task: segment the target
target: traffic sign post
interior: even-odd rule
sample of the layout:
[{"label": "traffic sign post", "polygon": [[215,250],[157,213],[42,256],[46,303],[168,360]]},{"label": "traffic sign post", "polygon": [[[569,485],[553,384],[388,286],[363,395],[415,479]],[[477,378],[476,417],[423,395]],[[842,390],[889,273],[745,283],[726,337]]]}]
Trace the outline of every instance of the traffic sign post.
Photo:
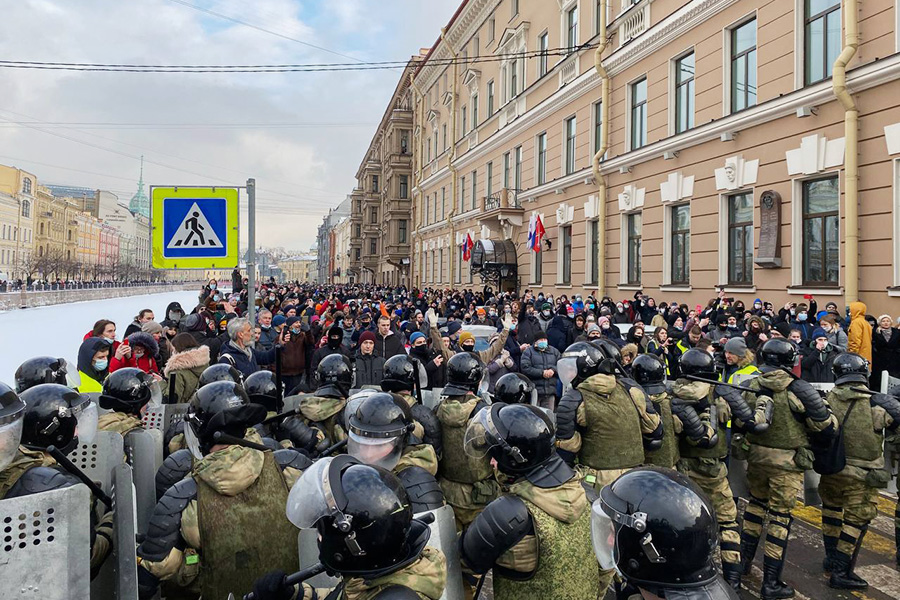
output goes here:
[{"label": "traffic sign post", "polygon": [[151,233],[152,267],[162,269],[224,269],[238,266],[238,188],[177,186],[173,187],[155,187],[151,188]]}]

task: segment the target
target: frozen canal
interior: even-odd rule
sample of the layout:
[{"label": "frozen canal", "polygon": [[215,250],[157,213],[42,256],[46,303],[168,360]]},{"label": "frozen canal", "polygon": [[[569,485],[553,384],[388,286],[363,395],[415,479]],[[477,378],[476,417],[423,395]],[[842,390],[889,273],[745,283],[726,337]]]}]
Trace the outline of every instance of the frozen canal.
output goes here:
[{"label": "frozen canal", "polygon": [[105,318],[114,321],[117,326],[117,339],[121,341],[124,331],[141,309],[148,308],[153,310],[157,320],[164,320],[164,311],[170,302],[180,302],[186,313],[190,313],[198,301],[198,290],[161,293],[103,300],[89,301],[10,311],[0,313],[0,337],[3,341],[0,351],[0,380],[14,388],[14,376],[16,368],[27,358],[42,355],[65,358],[74,368],[78,349],[84,336],[98,319]]}]

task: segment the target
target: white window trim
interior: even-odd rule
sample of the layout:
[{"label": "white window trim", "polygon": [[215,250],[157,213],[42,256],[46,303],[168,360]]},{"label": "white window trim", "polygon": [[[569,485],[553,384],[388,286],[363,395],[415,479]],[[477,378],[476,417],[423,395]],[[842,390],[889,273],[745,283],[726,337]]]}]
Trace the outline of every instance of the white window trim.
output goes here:
[{"label": "white window trim", "polygon": [[[693,213],[693,208],[691,204],[691,199],[663,204],[663,266],[662,287],[671,287],[677,285],[678,289],[691,288],[691,269],[688,270],[688,280],[687,284],[673,284],[671,275],[672,259],[672,211],[676,208],[687,205],[692,215]],[[691,240],[693,232],[692,227],[689,226],[688,239]],[[691,251],[689,251],[689,259],[691,255]],[[689,219],[689,224],[693,221]]]},{"label": "white window trim", "polygon": [[[564,286],[571,287],[574,273],[571,267],[571,262],[575,250],[573,221],[557,224],[557,247],[556,251],[557,259],[556,287],[560,287]],[[567,227],[570,231],[571,247],[569,268],[570,272],[570,279],[569,283],[565,283],[563,277],[564,262],[563,241],[563,229]]]},{"label": "white window trim", "polygon": [[[534,165],[533,174],[534,172],[533,180],[535,186],[542,185],[547,181],[547,153],[545,150],[544,161],[544,182],[540,182],[539,177],[540,153],[540,136],[547,136],[547,131],[543,131],[535,135],[534,142]],[[549,145],[549,137],[547,143]]]},{"label": "white window trim", "polygon": [[[749,193],[755,200],[755,187],[747,187],[733,190],[725,190],[719,194],[719,216],[718,249],[719,264],[718,269],[718,285],[729,286],[728,267],[728,200],[730,196]],[[758,243],[757,226],[757,209],[754,201],[753,216],[753,256],[756,260]],[[753,268],[753,275],[751,279],[751,289],[755,290],[756,283],[755,279],[756,267],[754,261]],[[729,287],[739,293],[746,291],[745,287]]]},{"label": "white window trim", "polygon": [[599,282],[591,281],[593,267],[597,257],[592,251],[591,230],[592,224],[596,223],[599,228],[599,218],[596,217],[586,220],[585,233],[585,260],[584,283],[584,287],[597,287]]},{"label": "white window trim", "polygon": [[[692,46],[673,56],[669,61],[668,86],[668,136],[676,135],[677,123],[678,116],[676,112],[677,102],[677,62],[683,58],[693,53],[695,61],[694,88],[695,92],[694,112],[696,113],[696,80],[697,76],[696,67],[696,59],[695,48]],[[649,99],[649,88],[648,90],[648,101]]]},{"label": "white window trim", "polygon": [[596,108],[603,105],[601,100],[596,101],[591,103],[590,106],[591,116],[590,131],[591,157],[592,161],[598,150],[596,142],[596,136],[594,135],[599,121]]},{"label": "white window trim", "polygon": [[[732,114],[731,109],[731,39],[732,31],[751,20],[756,20],[757,36],[756,46],[757,50],[757,82],[759,81],[758,72],[759,68],[758,63],[759,57],[758,53],[759,47],[759,24],[757,11],[755,10],[734,21],[723,29],[723,86],[723,116],[728,116]],[[755,106],[760,104],[759,91],[757,88],[757,101]]]},{"label": "white window trim", "polygon": [[[560,168],[560,172],[563,177],[570,175],[578,171],[575,159],[577,156],[577,141],[578,122],[576,113],[572,113],[564,118],[562,122],[561,155],[562,159]],[[567,173],[568,151],[567,137],[568,125],[569,120],[575,118],[575,144],[576,157],[573,157],[573,169],[572,173]]]},{"label": "white window trim", "polygon": [[[582,12],[580,8],[578,0],[558,0],[560,11],[560,39],[559,48],[567,48],[567,35],[568,29],[567,16],[572,7],[578,6],[578,21],[576,29],[576,34],[575,47],[579,45],[581,36],[580,31],[582,24]],[[567,56],[560,55],[558,63],[563,62]]]},{"label": "white window trim", "polygon": [[[900,287],[900,158],[897,158],[892,161],[893,165],[893,184],[892,188],[893,192],[892,196],[893,202],[892,208],[893,220],[893,263],[892,267],[893,277],[893,281],[892,286],[895,288]],[[888,295],[895,296],[900,296],[900,290],[890,290]]]},{"label": "white window trim", "polygon": [[[629,81],[626,85],[626,129],[625,133],[626,139],[626,151],[629,152],[637,149],[633,148],[632,131],[632,118],[633,108],[632,104],[633,86],[642,80],[647,81],[647,100],[645,106],[645,114],[647,117],[649,127],[649,79],[646,72]],[[649,140],[645,140],[645,144],[641,148],[650,145]]]},{"label": "white window trim", "polygon": [[[644,222],[642,209],[629,211],[620,213],[620,260],[619,289],[626,289],[622,286],[630,286],[628,289],[634,288],[636,290],[642,289],[642,280],[636,284],[628,282],[628,239],[627,220],[630,215],[637,214],[641,214],[642,218],[641,229],[641,237],[642,241],[641,250],[641,262],[643,268],[643,226]],[[643,277],[643,269],[642,267],[641,280]]]},{"label": "white window trim", "polygon": [[[537,49],[538,54],[536,58],[536,73],[535,82],[548,75],[553,68],[550,64],[550,50],[549,29],[544,29],[537,37]],[[546,35],[547,37],[547,50],[548,54],[546,58],[546,70],[542,75],[541,70],[541,56],[539,53],[542,51],[541,46],[541,38]]]},{"label": "white window trim", "polygon": [[798,90],[804,88],[805,70],[805,4],[806,0],[794,0],[794,74],[794,90]]},{"label": "white window trim", "polygon": [[[844,269],[843,260],[843,244],[845,240],[842,234],[843,226],[843,204],[842,199],[843,193],[841,169],[824,170],[812,175],[791,179],[791,186],[792,195],[791,202],[791,288],[789,292],[800,289],[802,293],[809,293],[809,289],[824,290],[824,294],[819,291],[815,292],[821,295],[828,295],[829,291],[843,290]],[[837,287],[812,288],[803,286],[803,237],[802,228],[803,182],[829,178],[837,175],[838,181],[838,218],[839,226],[838,230],[839,264],[839,278]]]}]

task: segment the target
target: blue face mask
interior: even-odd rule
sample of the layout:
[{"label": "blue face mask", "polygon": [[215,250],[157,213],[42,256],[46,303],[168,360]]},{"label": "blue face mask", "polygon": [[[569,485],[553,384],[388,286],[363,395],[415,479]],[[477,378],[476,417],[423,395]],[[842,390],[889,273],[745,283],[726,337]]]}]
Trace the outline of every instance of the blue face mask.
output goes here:
[{"label": "blue face mask", "polygon": [[103,371],[107,369],[108,363],[108,359],[97,360],[93,361],[93,366],[96,371]]},{"label": "blue face mask", "polygon": [[548,345],[548,343],[546,340],[544,340],[536,342],[536,346],[539,350],[543,350],[547,349]]},{"label": "blue face mask", "polygon": [[801,313],[797,315],[797,320],[801,322],[802,322],[806,321],[808,317],[807,313]]},{"label": "blue face mask", "polygon": [[299,335],[301,334],[301,330],[292,328],[290,331],[291,334],[295,335]]},{"label": "blue face mask", "polygon": [[217,284],[210,284],[210,289],[213,290],[217,289]]}]

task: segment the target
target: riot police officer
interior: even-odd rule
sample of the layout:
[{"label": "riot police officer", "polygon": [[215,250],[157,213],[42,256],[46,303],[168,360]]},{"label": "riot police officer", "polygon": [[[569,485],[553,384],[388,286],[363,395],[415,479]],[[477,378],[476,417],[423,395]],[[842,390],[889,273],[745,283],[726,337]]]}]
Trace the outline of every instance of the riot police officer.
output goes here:
[{"label": "riot police officer", "polygon": [[99,417],[98,426],[100,430],[116,432],[124,436],[128,433],[137,429],[142,429],[141,413],[148,404],[159,406],[162,402],[161,393],[155,379],[150,375],[136,368],[121,368],[109,374],[103,383],[103,389],[98,399],[100,407],[110,411]]},{"label": "riot police officer", "polygon": [[538,396],[536,388],[531,379],[520,373],[516,372],[511,372],[500,377],[495,384],[493,396],[494,401],[509,404],[516,404],[521,403],[526,404],[537,405],[538,401]]},{"label": "riot police officer", "polygon": [[[427,384],[427,375],[424,368],[419,361],[401,353],[386,360],[383,370],[384,376],[381,386],[383,391],[396,394],[403,398],[409,407],[412,416],[416,424],[415,436],[425,443],[431,445],[439,457],[442,450],[440,424],[434,412],[422,403],[421,399],[422,390]],[[432,474],[437,475],[435,470]]]},{"label": "riot police officer", "polygon": [[877,514],[878,490],[887,486],[890,475],[884,468],[884,430],[896,431],[900,423],[900,401],[891,396],[867,392],[869,362],[856,353],[842,353],[834,359],[832,369],[835,376],[835,385],[826,398],[840,424],[847,464],[838,473],[822,474],[818,489],[823,502],[822,511],[822,529],[826,554],[824,569],[831,574],[829,584],[832,588],[858,590],[867,589],[868,583],[854,572],[855,563],[869,524]]},{"label": "riot police officer", "polygon": [[463,532],[460,542],[461,559],[464,566],[479,575],[493,568],[493,593],[496,600],[512,600],[522,598],[602,598],[606,587],[601,588],[599,567],[594,560],[590,540],[590,500],[574,470],[559,457],[555,449],[555,431],[550,417],[540,408],[532,405],[495,403],[480,410],[466,431],[465,452],[474,457],[488,456],[496,462],[505,494],[492,501]]},{"label": "riot police officer", "polygon": [[499,487],[493,476],[493,470],[487,457],[476,458],[464,453],[464,440],[466,429],[472,417],[487,403],[477,394],[485,376],[485,367],[475,353],[461,352],[450,357],[447,364],[448,383],[443,390],[443,396],[434,411],[441,424],[443,453],[440,458],[440,475],[438,479],[446,500],[453,508],[459,530],[468,525],[482,509],[496,497]]},{"label": "riot police officer", "polygon": [[68,385],[68,366],[65,359],[46,356],[40,356],[28,359],[17,368],[15,375],[16,392],[21,393],[31,387],[44,383],[54,383],[62,385]]},{"label": "riot police officer", "polygon": [[435,478],[437,472],[438,460],[434,448],[415,437],[416,424],[405,399],[398,395],[381,392],[369,395],[360,402],[346,420],[349,427],[348,453],[362,462],[390,470],[398,477],[408,493],[414,514],[438,508],[444,505],[443,494]]},{"label": "riot police officer", "polygon": [[643,467],[629,471],[604,488],[592,508],[592,534],[594,550],[601,567],[605,569],[618,569],[627,582],[656,598],[676,598],[686,600],[739,600],[736,592],[728,586],[718,574],[714,560],[717,526],[714,509],[706,496],[691,479],[675,471],[654,467]]},{"label": "riot police officer", "polygon": [[239,384],[243,383],[243,375],[239,370],[230,365],[222,363],[215,363],[204,369],[198,381],[198,387],[202,387],[205,385],[218,381],[231,381]]},{"label": "riot police officer", "polygon": [[250,375],[244,382],[244,388],[248,395],[252,403],[259,404],[265,407],[270,416],[275,413],[281,408],[277,405],[281,398],[281,394],[276,381],[275,376],[271,371],[265,370],[260,370]]},{"label": "riot police officer", "polygon": [[[813,467],[814,459],[809,435],[816,435],[823,439],[837,435],[838,424],[827,402],[807,383],[794,377],[791,371],[797,359],[797,349],[786,339],[777,338],[765,342],[760,350],[761,374],[746,385],[752,389],[769,392],[774,408],[771,424],[764,432],[749,434],[748,477],[751,498],[744,515],[741,536],[741,564],[744,575],[749,571],[759,543],[767,512],[769,516],[761,593],[763,600],[787,598],[794,595],[794,590],[781,579],[792,520],[792,512],[797,496],[803,488],[803,472]],[[754,409],[761,398],[768,402],[766,395],[744,392],[744,398]]]},{"label": "riot police officer", "polygon": [[286,509],[288,519],[298,528],[315,528],[318,533],[319,561],[328,571],[344,577],[336,590],[316,589],[305,583],[296,586],[285,583],[285,569],[271,572],[257,580],[253,588],[255,600],[314,600],[332,596],[351,599],[364,598],[375,600],[439,599],[444,591],[447,576],[446,559],[439,549],[426,546],[431,532],[426,523],[415,518],[405,488],[394,474],[377,466],[363,464],[350,455],[322,458],[307,470],[291,490]]},{"label": "riot police officer", "polygon": [[299,407],[300,415],[291,419],[302,419],[305,423],[321,432],[320,438],[324,438],[328,445],[336,443],[346,439],[346,425],[343,421],[343,413],[352,383],[352,366],[348,358],[342,354],[331,354],[322,359],[316,369],[315,376],[318,387],[314,393],[301,396]]},{"label": "riot police officer", "polygon": [[649,397],[656,411],[660,415],[663,431],[662,441],[658,449],[645,449],[645,463],[671,469],[675,468],[680,457],[678,448],[679,440],[678,435],[681,431],[681,423],[676,424],[677,417],[673,415],[671,403],[672,399],[666,384],[666,365],[653,354],[640,354],[632,364],[632,375]]},{"label": "riot police officer", "polygon": [[255,579],[272,567],[290,570],[296,563],[298,554],[297,535],[288,524],[283,511],[290,487],[310,463],[309,459],[293,450],[263,451],[243,445],[243,438],[259,447],[261,440],[253,426],[263,420],[266,412],[263,406],[251,403],[242,386],[231,381],[217,381],[200,387],[192,400],[186,417],[185,438],[194,459],[192,474],[169,488],[156,506],[145,538],[138,548],[140,589],[142,597],[152,596],[161,580],[199,592],[205,598],[224,598],[231,592],[241,594],[249,592]]}]

